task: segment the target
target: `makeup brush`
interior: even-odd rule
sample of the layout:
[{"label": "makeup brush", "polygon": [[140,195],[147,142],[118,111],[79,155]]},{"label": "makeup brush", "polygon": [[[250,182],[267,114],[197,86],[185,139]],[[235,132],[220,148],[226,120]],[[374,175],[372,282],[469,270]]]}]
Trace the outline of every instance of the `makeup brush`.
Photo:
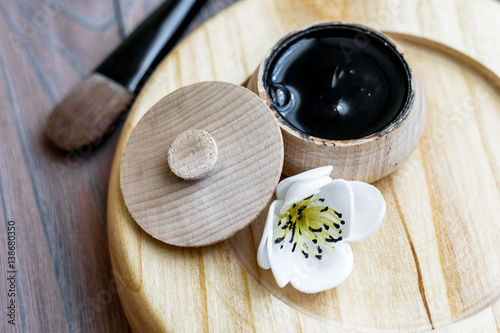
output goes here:
[{"label": "makeup brush", "polygon": [[111,126],[128,107],[151,72],[173,47],[196,10],[204,0],[167,0],[136,29],[123,42],[94,72],[63,99],[47,118],[44,129],[45,135],[57,147],[64,150],[75,150],[86,145],[100,140],[104,134],[110,131]]}]

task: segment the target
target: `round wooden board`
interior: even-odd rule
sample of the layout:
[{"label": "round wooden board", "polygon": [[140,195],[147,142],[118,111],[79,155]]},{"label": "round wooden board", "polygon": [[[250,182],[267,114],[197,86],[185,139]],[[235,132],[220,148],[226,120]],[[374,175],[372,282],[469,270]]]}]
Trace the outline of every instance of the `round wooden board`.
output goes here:
[{"label": "round wooden board", "polygon": [[[255,220],[272,196],[280,178],[284,155],[282,138],[277,122],[263,101],[255,94],[243,87],[225,82],[202,82],[179,89],[161,100],[138,123],[129,139],[123,156],[120,174],[122,194],[130,214],[143,229],[155,238],[169,244],[180,246],[201,246],[213,244],[229,238]],[[175,175],[167,158],[169,147],[178,136],[192,129],[204,130],[211,140],[215,139],[218,155],[215,167],[202,179],[186,181]],[[201,147],[191,146],[188,153],[195,157],[199,156]]]},{"label": "round wooden board", "polygon": [[[500,196],[499,192],[500,176],[500,81],[494,74],[500,73],[496,32],[500,30],[500,4],[486,0],[476,3],[465,1],[423,1],[416,3],[392,1],[247,0],[219,15],[189,37],[160,65],[138,98],[126,122],[117,150],[111,174],[108,204],[108,229],[112,262],[123,307],[134,330],[146,332],[177,331],[323,331],[424,330],[439,327],[439,332],[494,332],[500,330],[500,304],[494,302],[500,294]],[[431,41],[402,34],[392,34],[405,51],[422,82],[427,99],[428,117],[424,137],[418,149],[396,173],[376,183],[388,202],[387,216],[380,230],[368,240],[353,246],[355,266],[352,274],[344,284],[334,290],[314,295],[304,295],[290,288],[278,289],[269,272],[258,268],[255,263],[256,246],[260,239],[259,220],[227,242],[198,249],[178,248],[164,244],[147,235],[131,218],[124,204],[119,185],[120,160],[131,131],[148,109],[168,93],[182,86],[205,80],[220,80],[241,84],[253,71],[269,48],[284,34],[303,25],[322,20],[347,20],[369,25],[375,28],[419,35],[450,45],[453,49]],[[490,68],[492,72],[458,51],[471,55]]]}]

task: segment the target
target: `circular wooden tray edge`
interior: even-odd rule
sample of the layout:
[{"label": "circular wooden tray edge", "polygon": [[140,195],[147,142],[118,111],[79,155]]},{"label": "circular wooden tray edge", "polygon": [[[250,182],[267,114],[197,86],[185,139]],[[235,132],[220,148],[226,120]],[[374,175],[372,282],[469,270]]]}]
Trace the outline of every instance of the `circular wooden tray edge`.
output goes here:
[{"label": "circular wooden tray edge", "polygon": [[[139,330],[147,328],[152,332],[159,331],[163,331],[167,328],[159,326],[161,320],[152,318],[142,318],[138,315],[136,310],[139,304],[144,307],[141,296],[142,295],[141,286],[141,274],[136,274],[130,267],[135,266],[140,269],[140,264],[130,262],[128,263],[122,261],[123,257],[123,253],[117,253],[115,249],[120,248],[124,241],[133,241],[136,249],[138,248],[140,254],[141,240],[144,237],[149,237],[141,230],[138,237],[135,239],[124,240],[118,224],[123,223],[123,218],[127,223],[136,224],[127,218],[128,211],[122,209],[124,205],[121,197],[111,193],[113,188],[119,187],[119,170],[124,147],[130,134],[131,130],[143,115],[134,106],[125,124],[125,128],[129,129],[122,132],[113,161],[108,194],[108,233],[113,271],[113,273],[118,281],[125,289],[119,290],[119,295],[128,318],[134,330]],[[427,39],[430,43],[435,44],[442,45],[444,50],[452,50],[459,53],[468,64],[472,59],[472,63],[479,72],[487,78],[494,78],[496,82],[500,82],[497,76],[489,69],[469,56],[443,44]],[[391,35],[404,38],[425,38],[394,32],[387,32]],[[463,318],[463,320],[483,311],[485,308],[473,311]],[[488,306],[494,303],[500,297],[500,293],[488,301]],[[442,325],[439,327],[442,328],[458,323],[451,323]],[[136,225],[130,225],[129,228],[140,228]],[[190,35],[183,43],[189,43]],[[137,98],[145,98],[142,94]],[[226,247],[226,245],[217,245],[217,247],[222,246]],[[235,10],[233,6],[230,10]],[[118,185],[116,182],[118,176]]]}]

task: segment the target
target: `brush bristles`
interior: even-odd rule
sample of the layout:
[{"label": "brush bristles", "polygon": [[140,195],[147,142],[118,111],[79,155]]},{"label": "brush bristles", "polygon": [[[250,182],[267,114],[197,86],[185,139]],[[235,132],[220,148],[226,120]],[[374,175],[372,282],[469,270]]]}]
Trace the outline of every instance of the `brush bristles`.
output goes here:
[{"label": "brush bristles", "polygon": [[120,85],[100,74],[94,73],[71,92],[53,111],[47,119],[44,130],[47,137],[55,146],[64,150],[74,150],[99,140],[127,107],[133,99],[133,95]]}]

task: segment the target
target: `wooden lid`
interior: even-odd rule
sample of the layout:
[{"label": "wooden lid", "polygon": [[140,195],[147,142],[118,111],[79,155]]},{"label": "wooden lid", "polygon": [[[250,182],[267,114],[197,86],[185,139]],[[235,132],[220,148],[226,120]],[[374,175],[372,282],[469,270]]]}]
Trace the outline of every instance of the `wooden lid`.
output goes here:
[{"label": "wooden lid", "polygon": [[155,238],[170,244],[180,246],[202,246],[212,244],[228,238],[252,222],[268,203],[280,178],[283,162],[283,143],[280,130],[271,112],[260,98],[249,90],[233,84],[218,82],[204,82],[182,88],[162,99],[145,114],[132,133],[126,146],[122,161],[120,179],[124,200],[132,217],[148,233]]}]

